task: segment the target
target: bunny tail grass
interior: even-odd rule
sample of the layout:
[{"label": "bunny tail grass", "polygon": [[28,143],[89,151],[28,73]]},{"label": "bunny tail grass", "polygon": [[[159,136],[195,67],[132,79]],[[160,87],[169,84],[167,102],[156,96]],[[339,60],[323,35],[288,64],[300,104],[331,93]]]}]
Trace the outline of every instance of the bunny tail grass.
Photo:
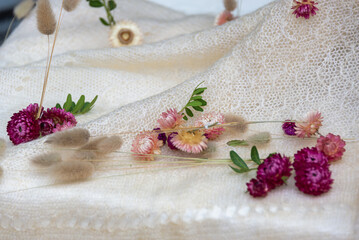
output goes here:
[{"label": "bunny tail grass", "polygon": [[63,6],[66,11],[69,12],[70,12],[76,9],[76,8],[80,2],[80,0],[64,0],[64,6]]},{"label": "bunny tail grass", "polygon": [[90,134],[88,130],[80,128],[76,128],[74,129],[68,130],[56,133],[49,136],[45,143],[51,144],[56,146],[67,147],[76,147],[85,145],[89,140],[90,136]]},{"label": "bunny tail grass", "polygon": [[37,5],[37,25],[39,32],[45,35],[50,35],[54,33],[56,28],[56,20],[50,4],[49,0],[38,0]]},{"label": "bunny tail grass", "polygon": [[6,148],[6,143],[4,139],[0,138],[0,157],[3,156],[4,152],[5,154]]},{"label": "bunny tail grass", "polygon": [[69,182],[80,181],[88,179],[93,175],[94,171],[94,166],[92,163],[80,161],[76,161],[72,160],[74,161],[67,161],[61,162],[55,165],[51,168],[51,172],[53,176],[57,181],[64,182]]},{"label": "bunny tail grass", "polygon": [[100,141],[97,146],[97,151],[99,155],[105,155],[120,149],[122,142],[121,138],[117,136],[111,136]]},{"label": "bunny tail grass", "polygon": [[256,134],[255,134],[248,137],[246,141],[247,142],[252,145],[263,145],[269,143],[271,140],[271,134],[268,132],[261,132]]},{"label": "bunny tail grass", "polygon": [[226,114],[225,117],[226,122],[229,123],[236,123],[232,128],[237,131],[241,133],[245,133],[248,129],[248,123],[245,119],[240,116],[235,115],[231,114]]},{"label": "bunny tail grass", "polygon": [[36,156],[32,160],[31,158],[32,163],[37,165],[40,166],[49,166],[53,165],[62,161],[62,158],[60,154],[58,153],[47,153]]},{"label": "bunny tail grass", "polygon": [[236,9],[237,8],[237,4],[236,0],[223,0],[223,2],[225,9],[231,12],[232,11]]}]

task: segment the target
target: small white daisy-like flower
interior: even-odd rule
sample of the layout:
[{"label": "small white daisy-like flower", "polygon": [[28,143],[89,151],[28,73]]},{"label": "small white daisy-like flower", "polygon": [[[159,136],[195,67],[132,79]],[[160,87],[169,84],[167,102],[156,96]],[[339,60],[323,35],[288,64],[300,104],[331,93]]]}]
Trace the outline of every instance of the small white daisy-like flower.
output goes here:
[{"label": "small white daisy-like flower", "polygon": [[129,46],[133,45],[137,45],[141,44],[143,39],[143,35],[137,24],[131,21],[121,21],[116,23],[117,24],[112,27],[111,26],[110,38],[110,42],[113,47]]}]

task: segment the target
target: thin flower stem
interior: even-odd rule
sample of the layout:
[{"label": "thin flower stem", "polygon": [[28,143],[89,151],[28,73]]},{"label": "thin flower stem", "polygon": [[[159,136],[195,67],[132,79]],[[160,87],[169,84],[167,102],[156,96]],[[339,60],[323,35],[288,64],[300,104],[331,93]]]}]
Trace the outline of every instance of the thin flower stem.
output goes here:
[{"label": "thin flower stem", "polygon": [[47,68],[44,80],[43,88],[40,102],[39,109],[37,114],[36,119],[39,119],[41,115],[41,112],[44,99],[47,85],[48,81],[49,73],[51,65],[53,55],[56,42],[59,30],[59,28],[61,24],[61,20],[64,3],[64,0],[62,0],[61,9],[60,7],[60,12],[57,25],[56,28],[54,37],[54,41],[52,47],[51,54]]},{"label": "thin flower stem", "polygon": [[103,5],[106,11],[108,21],[109,21],[110,26],[113,26],[117,23],[114,20],[114,18],[110,11],[108,4],[108,1],[106,4],[106,0],[102,0]]},{"label": "thin flower stem", "polygon": [[4,39],[4,43],[6,41],[8,37],[13,24],[15,20],[15,16],[14,16],[9,26]]}]

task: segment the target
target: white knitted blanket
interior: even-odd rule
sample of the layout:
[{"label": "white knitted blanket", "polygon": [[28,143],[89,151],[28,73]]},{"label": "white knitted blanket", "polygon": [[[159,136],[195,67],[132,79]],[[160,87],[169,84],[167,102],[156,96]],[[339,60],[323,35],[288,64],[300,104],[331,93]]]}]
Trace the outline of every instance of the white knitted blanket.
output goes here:
[{"label": "white knitted blanket", "polygon": [[[218,27],[213,27],[213,16],[187,16],[141,0],[117,1],[116,18],[134,20],[145,34],[145,43],[141,46],[109,49],[107,29],[97,19],[104,14],[103,9],[91,9],[84,0],[74,13],[65,13],[56,47],[44,107],[53,107],[70,93],[77,99],[83,93],[89,99],[99,94],[99,99],[92,112],[78,118],[79,126],[89,129],[92,135],[97,135],[152,129],[160,113],[171,107],[181,109],[196,85],[203,80],[208,88],[204,96],[208,101],[207,111],[239,114],[250,120],[264,120],[299,119],[311,110],[319,110],[325,119],[321,132],[339,134],[345,139],[359,138],[359,0],[338,1],[318,0],[318,14],[308,20],[295,18],[291,13],[292,0],[278,0],[252,14]],[[225,165],[151,171],[151,167],[137,171],[129,170],[97,171],[92,180],[80,183],[34,188],[52,183],[51,178],[31,165],[29,158],[44,151],[44,138],[17,146],[9,146],[1,165],[5,171],[0,184],[0,239],[254,239],[358,239],[357,226],[358,201],[359,143],[348,143],[344,158],[331,166],[335,181],[330,192],[318,197],[304,195],[295,188],[293,178],[284,186],[272,191],[265,199],[255,199],[246,193],[246,184],[255,173],[237,175]],[[15,31],[0,49],[0,137],[6,138],[6,125],[12,114],[32,103],[40,101],[47,50],[47,38],[36,32],[36,19],[33,12]],[[268,146],[259,149],[262,156],[277,151],[291,156],[303,146],[315,146],[315,141],[295,139],[283,139],[279,123],[250,126],[249,134],[261,130],[270,131],[275,137]],[[211,158],[227,158],[230,148],[224,144],[235,136],[227,132],[212,144]],[[124,141],[121,151],[129,151],[134,134],[121,135]],[[246,148],[235,149],[241,155],[248,156],[250,151]],[[60,1],[52,0],[54,11],[58,13]],[[116,156],[124,161],[136,164],[127,156]],[[14,190],[33,188],[25,191]]]}]

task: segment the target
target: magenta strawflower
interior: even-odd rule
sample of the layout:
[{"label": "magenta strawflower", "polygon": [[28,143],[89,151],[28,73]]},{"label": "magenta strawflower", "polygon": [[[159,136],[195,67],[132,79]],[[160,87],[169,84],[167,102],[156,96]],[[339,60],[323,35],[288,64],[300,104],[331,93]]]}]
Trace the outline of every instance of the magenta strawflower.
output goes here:
[{"label": "magenta strawflower", "polygon": [[285,120],[287,121],[283,123],[282,128],[285,134],[290,136],[294,136],[296,135],[295,131],[296,132],[295,128],[296,126],[295,122],[290,120]]},{"label": "magenta strawflower", "polygon": [[265,197],[267,194],[271,189],[267,183],[263,181],[256,179],[251,179],[250,182],[246,183],[248,192],[254,197]]},{"label": "magenta strawflower", "polygon": [[296,170],[295,183],[299,190],[307,194],[314,195],[319,195],[328,192],[331,188],[332,182],[333,184],[333,180],[331,177],[331,173],[327,165],[323,167],[318,165],[317,166],[313,166]]},{"label": "magenta strawflower", "polygon": [[38,120],[40,128],[40,132],[41,136],[45,136],[50,134],[53,133],[54,127],[55,127],[52,119],[45,119],[41,118]]},{"label": "magenta strawflower", "polygon": [[[226,122],[225,121],[224,115],[218,112],[209,112],[211,113],[202,114],[195,122],[195,126],[198,127],[210,126],[216,123],[222,124]],[[222,127],[211,127],[213,128],[205,129],[203,130],[205,134],[205,135],[209,140],[213,140],[220,136],[226,130]]]},{"label": "magenta strawflower", "polygon": [[176,132],[171,133],[168,137],[167,140],[168,147],[172,150],[178,150],[178,148],[175,148],[177,147],[173,145],[173,138],[177,135],[179,134]]},{"label": "magenta strawflower", "polygon": [[41,118],[43,120],[50,119],[52,120],[54,125],[53,132],[56,132],[64,130],[76,126],[77,122],[73,114],[62,109],[59,109],[55,107],[43,112],[43,114]]},{"label": "magenta strawflower", "polygon": [[176,127],[180,125],[184,122],[183,117],[182,115],[177,112],[177,110],[172,108],[173,109],[168,109],[167,111],[162,113],[160,117],[157,121],[161,129],[171,129]]},{"label": "magenta strawflower", "polygon": [[306,147],[298,151],[294,156],[294,164],[293,162],[294,169],[298,170],[298,169],[302,168],[306,168],[312,166],[320,166],[325,167],[323,166],[328,166],[328,159],[322,152],[318,151],[316,147],[310,148]]},{"label": "magenta strawflower", "polygon": [[[167,139],[166,133],[158,133],[158,140],[159,140],[163,142],[163,146],[164,144],[165,146]],[[159,128],[155,128],[152,130],[162,130]]]},{"label": "magenta strawflower", "polygon": [[341,139],[339,135],[334,135],[330,133],[326,136],[327,137],[322,136],[318,138],[316,147],[318,151],[320,151],[324,153],[327,157],[329,161],[336,161],[341,159],[345,150],[345,145],[346,145],[345,141]]},{"label": "magenta strawflower", "polygon": [[309,19],[311,15],[312,16],[316,15],[316,11],[319,9],[315,7],[315,5],[319,4],[315,2],[310,0],[303,0],[299,1],[293,0],[294,4],[296,4],[290,9],[294,9],[293,14],[297,15],[296,16],[296,18],[303,17],[306,19]]},{"label": "magenta strawflower", "polygon": [[26,108],[17,113],[13,114],[13,115],[7,125],[7,132],[11,141],[16,145],[22,143],[31,141],[38,138],[40,135],[40,128],[39,123],[35,116],[38,109],[38,104],[31,104]]},{"label": "magenta strawflower", "polygon": [[279,186],[283,184],[285,179],[289,178],[292,170],[291,165],[289,158],[283,155],[283,157],[278,153],[274,154],[272,154],[261,163],[258,167],[257,174],[257,178],[262,181],[267,183],[272,188]]}]

